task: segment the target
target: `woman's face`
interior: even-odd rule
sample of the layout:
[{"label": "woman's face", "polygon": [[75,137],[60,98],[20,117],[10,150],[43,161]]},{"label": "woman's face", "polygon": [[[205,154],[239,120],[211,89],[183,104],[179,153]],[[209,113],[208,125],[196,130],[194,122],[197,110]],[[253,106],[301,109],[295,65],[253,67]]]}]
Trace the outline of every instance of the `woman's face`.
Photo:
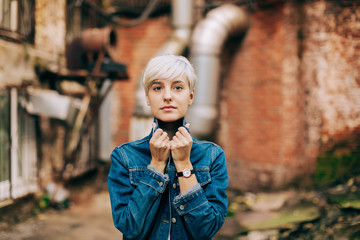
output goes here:
[{"label": "woman's face", "polygon": [[156,80],[152,83],[146,96],[147,103],[151,108],[153,115],[160,120],[166,122],[170,122],[175,121],[185,116],[189,106],[192,104],[194,95],[194,90],[190,91],[189,87],[189,83],[187,77],[183,75],[184,76],[177,77],[173,79],[162,79]]}]

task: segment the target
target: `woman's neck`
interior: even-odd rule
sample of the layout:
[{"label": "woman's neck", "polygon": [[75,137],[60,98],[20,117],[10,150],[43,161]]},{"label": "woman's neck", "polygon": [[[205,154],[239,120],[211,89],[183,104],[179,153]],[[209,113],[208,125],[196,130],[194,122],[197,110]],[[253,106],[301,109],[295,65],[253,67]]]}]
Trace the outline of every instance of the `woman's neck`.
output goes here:
[{"label": "woman's neck", "polygon": [[178,128],[182,126],[183,124],[183,118],[179,118],[181,119],[171,122],[164,122],[158,119],[159,128],[160,128],[167,133],[170,139],[172,139],[175,134],[178,130]]}]

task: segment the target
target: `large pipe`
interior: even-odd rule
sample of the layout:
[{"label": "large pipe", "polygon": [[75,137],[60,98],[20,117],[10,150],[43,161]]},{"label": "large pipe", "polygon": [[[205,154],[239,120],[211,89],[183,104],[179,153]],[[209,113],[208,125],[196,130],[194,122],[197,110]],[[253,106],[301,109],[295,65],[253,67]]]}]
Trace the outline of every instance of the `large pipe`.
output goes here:
[{"label": "large pipe", "polygon": [[[181,55],[188,46],[190,41],[194,19],[194,11],[193,0],[172,0],[171,9],[172,13],[171,18],[172,31],[169,40],[153,55],[156,56],[164,54],[168,54]],[[132,118],[130,139],[134,140],[144,136],[145,135],[144,130],[147,134],[149,122],[150,126],[153,119],[151,110],[149,106],[147,106],[144,91],[142,84],[142,80],[141,76],[138,80],[138,83],[136,93],[136,104],[134,113],[134,117]]]},{"label": "large pipe", "polygon": [[193,32],[190,49],[190,55],[191,61],[197,72],[198,80],[195,91],[195,98],[193,103],[188,112],[187,119],[191,124],[192,134],[199,138],[211,136],[216,126],[216,120],[218,117],[219,93],[218,89],[219,85],[221,68],[220,57],[224,43],[228,36],[241,33],[245,31],[249,24],[249,18],[245,10],[235,5],[229,4],[225,4],[209,12],[206,17],[197,24]]},{"label": "large pipe", "polygon": [[93,28],[85,29],[82,33],[81,42],[83,47],[85,51],[89,52],[93,52],[108,51],[109,46],[110,47],[115,47],[117,42],[117,37],[116,32],[113,28],[107,27],[105,28]]},{"label": "large pipe", "polygon": [[108,52],[110,47],[116,47],[117,39],[116,31],[113,28],[107,27],[105,28],[90,28],[83,31],[80,37],[75,38],[67,45],[65,55],[66,53],[67,68],[72,70],[83,69],[87,69],[90,64],[94,63],[95,59],[95,54],[100,53]]}]

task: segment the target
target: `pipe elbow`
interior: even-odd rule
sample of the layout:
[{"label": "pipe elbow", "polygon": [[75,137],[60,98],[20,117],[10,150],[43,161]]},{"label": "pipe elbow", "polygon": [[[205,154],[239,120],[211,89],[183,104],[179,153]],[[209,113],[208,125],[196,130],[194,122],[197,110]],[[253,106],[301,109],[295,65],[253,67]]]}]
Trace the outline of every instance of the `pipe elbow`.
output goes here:
[{"label": "pipe elbow", "polygon": [[238,34],[245,31],[249,24],[249,17],[247,13],[244,9],[232,4],[225,4],[213,10],[208,13],[206,18],[200,21],[195,28],[192,37],[191,42],[192,50],[193,54],[212,54],[216,55],[220,54],[223,44],[228,36]]},{"label": "pipe elbow", "polygon": [[208,13],[205,19],[201,20],[196,26],[192,36],[190,49],[192,62],[197,71],[198,80],[195,97],[193,104],[189,109],[188,118],[192,126],[192,132],[195,136],[200,138],[209,136],[215,131],[218,115],[218,101],[219,96],[218,91],[221,69],[219,55],[220,55],[225,41],[228,36],[242,33],[246,30],[249,24],[249,17],[244,9],[232,4],[224,4]]}]

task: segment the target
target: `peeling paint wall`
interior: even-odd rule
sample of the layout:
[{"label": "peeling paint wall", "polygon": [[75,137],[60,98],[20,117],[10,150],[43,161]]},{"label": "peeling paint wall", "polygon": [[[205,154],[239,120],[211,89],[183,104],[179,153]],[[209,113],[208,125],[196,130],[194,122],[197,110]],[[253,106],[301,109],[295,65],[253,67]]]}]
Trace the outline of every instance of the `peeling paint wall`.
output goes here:
[{"label": "peeling paint wall", "polygon": [[233,55],[224,83],[222,94],[220,128],[217,138],[227,154],[231,187],[242,190],[269,188],[280,188],[296,180],[298,184],[311,183],[312,175],[315,171],[317,157],[327,146],[356,132],[360,125],[360,7],[356,2],[345,4],[340,1],[330,1],[321,0],[304,2],[296,1],[274,1],[266,7],[261,6],[253,12],[251,25],[239,48]]},{"label": "peeling paint wall", "polygon": [[66,0],[55,0],[51,1],[43,0],[36,0],[36,18],[35,22],[36,26],[35,39],[35,48],[46,52],[52,54],[63,55],[65,48],[66,20],[65,22],[66,6]]},{"label": "peeling paint wall", "polygon": [[7,86],[17,86],[26,83],[37,84],[37,77],[34,69],[36,65],[45,66],[55,65],[64,61],[62,57],[64,52],[65,42],[65,0],[48,1],[44,0],[38,0],[36,3],[35,24],[36,32],[34,45],[27,43],[17,43],[0,39],[0,88],[3,88]]},{"label": "peeling paint wall", "polygon": [[[37,186],[31,191],[22,176],[18,167],[27,173],[34,173],[38,179],[37,184],[44,188],[45,184],[54,178],[51,165],[56,161],[52,160],[56,157],[56,160],[60,158],[59,162],[63,162],[63,156],[59,154],[52,154],[61,152],[62,147],[59,143],[64,142],[64,127],[50,124],[51,128],[46,129],[48,118],[36,118],[26,115],[27,118],[21,119],[18,108],[25,113],[24,109],[19,106],[23,104],[17,102],[25,99],[17,96],[23,94],[23,86],[30,85],[40,87],[41,83],[39,81],[36,70],[37,67],[43,70],[51,68],[58,68],[59,64],[64,65],[65,37],[65,24],[66,0],[57,0],[53,1],[39,0],[35,0],[35,35],[34,44],[20,41],[15,39],[11,40],[0,39],[0,90],[13,93],[11,99],[12,101],[10,106],[12,110],[10,120],[11,120],[9,132],[6,133],[11,135],[11,145],[9,142],[9,148],[13,152],[33,152],[36,164],[29,166],[28,156],[22,156],[18,154],[12,154],[10,169],[12,173],[11,180],[11,189],[21,189],[21,194],[11,194],[12,199],[35,191],[40,186]],[[42,136],[35,136],[36,127],[35,122],[41,124]],[[29,129],[26,133],[19,127],[24,121]],[[43,138],[44,144],[37,148],[36,143],[37,138]],[[18,133],[26,139],[17,140]],[[24,141],[27,145],[23,144],[19,146],[19,141]],[[20,178],[24,187],[20,184],[16,185]],[[27,132],[35,133],[29,137]],[[18,162],[18,166],[15,166],[14,162]],[[39,148],[41,153],[37,154]],[[11,91],[7,90],[11,87]],[[1,159],[5,161],[8,159]],[[18,172],[12,170],[18,170]]]},{"label": "peeling paint wall", "polygon": [[304,38],[303,42],[302,73],[302,80],[305,84],[307,95],[305,101],[308,103],[306,107],[306,112],[308,127],[308,139],[309,143],[308,150],[313,155],[317,155],[320,142],[325,144],[331,139],[338,139],[352,132],[356,128],[360,126],[360,6],[355,7],[351,6],[343,6],[338,2],[322,1],[318,1],[304,5],[304,12],[305,22],[303,26],[303,32]]}]

